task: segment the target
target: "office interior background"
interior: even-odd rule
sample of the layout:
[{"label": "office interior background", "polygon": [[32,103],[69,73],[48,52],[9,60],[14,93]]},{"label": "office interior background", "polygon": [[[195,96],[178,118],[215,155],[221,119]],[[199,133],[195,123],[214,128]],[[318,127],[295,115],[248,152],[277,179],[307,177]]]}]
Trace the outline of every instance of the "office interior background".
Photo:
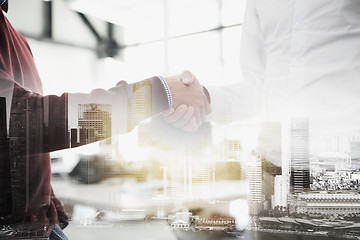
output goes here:
[{"label": "office interior background", "polygon": [[[9,11],[6,15],[16,30],[25,36],[32,50],[39,73],[43,83],[44,95],[60,95],[65,92],[89,92],[96,88],[109,89],[121,80],[131,83],[156,75],[166,76],[180,73],[186,69],[191,70],[204,85],[222,86],[241,81],[240,58],[241,23],[243,18],[246,1],[241,0],[49,0],[10,0]],[[201,176],[194,180],[193,190],[177,186],[168,179],[173,170],[163,166],[154,166],[146,162],[121,165],[120,174],[113,174],[105,180],[103,174],[100,178],[92,171],[98,171],[89,166],[85,167],[85,179],[75,180],[69,176],[74,175],[84,157],[87,163],[96,161],[96,155],[100,150],[99,144],[95,143],[82,148],[77,152],[66,150],[51,154],[53,169],[52,185],[57,195],[63,202],[71,218],[71,224],[64,230],[70,239],[99,239],[104,236],[110,239],[179,239],[184,238],[174,233],[172,227],[184,226],[176,221],[191,220],[188,205],[170,206],[162,197],[169,195],[176,196],[180,193],[180,198],[195,198],[200,199],[210,192],[207,184],[214,182],[212,165],[208,163],[199,167]],[[135,156],[141,158],[147,153],[138,153],[141,138],[131,133],[118,140],[119,144],[131,144],[121,153],[125,158]],[[167,220],[172,213],[171,221],[140,221],[147,217],[149,209],[152,214]],[[78,126],[78,113],[69,113],[69,129]],[[238,181],[232,186],[228,186],[227,192],[238,192],[233,190],[244,184]],[[156,178],[145,176],[154,169],[159,174]],[[239,153],[238,143],[230,144],[233,152]],[[247,208],[242,200],[237,206],[239,212]],[[176,160],[176,165],[187,159],[189,155]],[[118,169],[118,164],[111,163],[110,168]],[[136,171],[140,176],[132,176],[130,171]],[[228,207],[221,206],[225,212],[229,212]],[[186,177],[182,181],[193,181]],[[172,168],[182,168],[181,164]],[[205,190],[201,189],[205,180]],[[236,170],[241,171],[235,162]],[[230,224],[235,225],[232,217]],[[222,167],[225,173],[228,167]],[[210,202],[209,209],[214,208]],[[239,180],[235,170],[235,178]],[[219,187],[224,189],[225,183]]]},{"label": "office interior background", "polygon": [[[165,126],[165,121],[160,117],[144,121],[127,134],[116,136],[103,132],[96,136],[95,131],[86,129],[91,122],[90,114],[100,111],[102,126],[109,125],[114,110],[105,104],[86,103],[76,106],[76,111],[69,111],[69,131],[77,137],[70,139],[72,147],[82,141],[82,134],[88,135],[83,139],[92,143],[82,147],[51,153],[52,169],[52,184],[57,196],[63,202],[72,220],[64,232],[71,239],[167,239],[268,239],[288,239],[300,237],[310,239],[356,239],[360,234],[360,202],[359,187],[360,130],[343,133],[334,128],[323,127],[319,132],[310,118],[293,118],[286,122],[265,122],[255,118],[248,121],[236,122],[229,119],[222,124],[212,122],[204,124],[195,135],[189,136]],[[61,94],[65,92],[89,92],[96,88],[109,89],[122,80],[132,83],[153,76],[179,74],[185,69],[190,69],[204,86],[225,86],[242,81],[240,62],[240,43],[246,0],[10,0],[7,16],[14,27],[26,37],[32,50],[43,84],[44,94]],[[151,93],[145,88],[140,95],[131,99],[132,103],[140,102],[139,106],[127,109],[126,115],[148,114],[148,106],[141,97]],[[103,140],[108,134],[112,136],[111,141]]]},{"label": "office interior background", "polygon": [[154,75],[167,75],[180,73],[183,69],[190,69],[205,84],[224,85],[241,79],[239,67],[241,24],[245,5],[245,1],[231,0],[210,0],[180,1],[152,0],[148,1],[134,0],[107,0],[99,2],[90,0],[84,1],[80,0],[50,1],[31,0],[27,1],[13,0],[7,15],[16,29],[22,33],[27,38],[32,49],[44,86],[44,94],[59,94],[65,91],[76,92],[88,91],[96,87],[109,88],[121,80],[126,80],[130,82],[138,81]]}]

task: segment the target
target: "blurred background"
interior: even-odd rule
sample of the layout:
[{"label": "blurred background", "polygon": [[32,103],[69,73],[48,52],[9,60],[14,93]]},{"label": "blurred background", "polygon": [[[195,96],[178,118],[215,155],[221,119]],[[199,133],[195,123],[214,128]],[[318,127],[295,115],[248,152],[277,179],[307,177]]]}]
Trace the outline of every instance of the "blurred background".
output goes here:
[{"label": "blurred background", "polygon": [[[70,239],[98,239],[102,237],[109,239],[198,239],[198,235],[187,234],[196,222],[199,229],[235,230],[233,234],[214,237],[217,239],[240,235],[248,223],[248,206],[244,199],[249,196],[242,165],[250,158],[256,158],[256,154],[251,153],[247,137],[253,126],[248,123],[216,128],[207,122],[196,134],[183,133],[173,129],[160,117],[143,122],[127,135],[114,136],[110,139],[91,143],[85,146],[51,153],[52,169],[52,184],[55,192],[64,204],[72,223],[64,230]],[[156,75],[168,75],[181,73],[185,69],[191,70],[204,85],[222,86],[241,81],[240,64],[240,49],[241,27],[246,1],[241,0],[21,0],[10,0],[7,16],[15,29],[25,36],[32,50],[43,85],[45,95],[54,94],[59,95],[65,92],[88,92],[95,88],[109,89],[122,79],[130,83]],[[81,131],[79,113],[72,113],[76,117],[69,118],[69,131],[75,131],[80,142],[83,134],[89,136],[95,133]],[[249,174],[255,176],[254,181],[261,185],[260,165],[255,164]],[[236,218],[234,212],[242,213],[243,219]],[[108,115],[111,122],[111,110],[101,110]],[[238,232],[235,224],[243,223]],[[211,239],[210,235],[205,234],[203,239]],[[86,115],[86,110],[80,110]]]},{"label": "blurred background", "polygon": [[[360,234],[360,132],[357,128],[348,132],[326,126],[316,126],[310,118],[292,118],[283,122],[267,122],[256,118],[240,122],[224,117],[224,124],[209,122],[204,123],[197,133],[187,133],[172,127],[159,115],[135,125],[131,121],[151,115],[151,103],[147,102],[152,93],[150,87],[144,86],[128,100],[133,104],[122,104],[121,117],[110,105],[84,102],[76,106],[69,106],[68,131],[70,149],[51,153],[52,173],[52,185],[57,196],[63,202],[71,221],[65,232],[69,239],[144,239],[148,240],[235,239],[357,239]],[[240,43],[246,0],[10,0],[7,16],[14,27],[26,37],[32,50],[43,83],[44,93],[60,95],[64,92],[89,92],[95,88],[109,89],[122,80],[132,83],[157,75],[165,76],[180,73],[185,69],[190,69],[204,86],[224,86],[242,81],[240,66]],[[132,130],[121,136],[111,128],[116,117],[124,121],[123,130]]]},{"label": "blurred background", "polygon": [[141,80],[150,76],[161,74],[166,75],[178,73],[185,69],[191,69],[204,84],[225,85],[239,80],[240,76],[239,72],[241,25],[246,0],[104,0],[100,2],[93,0],[53,0],[49,1],[33,0],[24,1],[18,0],[12,0],[8,16],[14,27],[27,38],[32,49],[41,76],[43,81],[45,94],[59,94],[65,91],[87,91],[97,87],[107,88],[112,86],[122,79],[132,82]]}]

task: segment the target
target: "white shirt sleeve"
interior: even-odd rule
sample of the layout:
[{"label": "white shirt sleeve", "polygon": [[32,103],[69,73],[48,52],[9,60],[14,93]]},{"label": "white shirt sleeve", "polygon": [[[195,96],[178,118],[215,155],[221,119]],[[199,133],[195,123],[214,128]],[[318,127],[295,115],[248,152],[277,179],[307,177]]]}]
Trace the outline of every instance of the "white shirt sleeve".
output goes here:
[{"label": "white shirt sleeve", "polygon": [[241,55],[241,65],[243,80],[238,83],[222,87],[206,86],[210,94],[212,103],[212,113],[210,119],[218,123],[228,123],[232,121],[244,120],[254,116],[259,113],[262,101],[262,87],[264,82],[265,76],[266,59],[264,49],[260,23],[256,9],[256,0],[248,0],[246,9],[244,22],[242,26]]}]

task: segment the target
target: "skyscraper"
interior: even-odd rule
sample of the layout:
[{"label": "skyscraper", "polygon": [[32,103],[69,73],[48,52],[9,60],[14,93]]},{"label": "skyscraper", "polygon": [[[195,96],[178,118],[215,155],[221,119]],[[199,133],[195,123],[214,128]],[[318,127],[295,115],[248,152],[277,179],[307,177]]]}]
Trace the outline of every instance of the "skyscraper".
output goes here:
[{"label": "skyscraper", "polygon": [[33,202],[40,202],[43,197],[42,193],[34,191],[32,182],[37,180],[32,178],[30,170],[36,169],[37,174],[42,174],[44,166],[42,159],[35,159],[36,153],[42,153],[44,150],[44,103],[41,99],[34,97],[35,98],[24,99],[20,92],[14,91],[12,102],[12,108],[10,120],[9,135],[9,144],[11,164],[11,183],[13,203],[13,214],[16,216],[21,216]]},{"label": "skyscraper", "polygon": [[[281,146],[282,142],[281,135],[281,123],[279,122],[263,122],[261,126],[261,130],[260,131],[257,151],[260,155],[274,166],[282,168],[281,167]],[[269,171],[278,171],[278,169],[269,169]]]},{"label": "skyscraper", "polygon": [[190,159],[189,179],[190,183],[189,187],[190,187],[189,191],[192,198],[199,199],[210,199],[212,195],[211,192],[212,186],[215,180],[214,173],[214,165],[213,160],[210,153],[206,151],[206,150],[210,144],[211,135],[209,130],[210,126],[206,125],[208,131],[199,131],[199,135],[197,139],[194,139],[191,146]]},{"label": "skyscraper", "polygon": [[44,107],[44,127],[45,131],[44,140],[44,148],[47,149],[51,148],[54,149],[62,149],[70,147],[70,135],[68,129],[68,94],[66,93],[60,98],[54,98],[49,96],[45,96],[43,101]]},{"label": "skyscraper", "polygon": [[274,193],[275,176],[281,174],[282,158],[282,153],[281,122],[263,122],[261,126],[258,143],[257,152],[261,155],[263,179],[263,194],[265,195],[265,199],[270,206],[271,200],[271,198]]},{"label": "skyscraper", "polygon": [[182,154],[178,154],[174,152],[172,157],[171,160],[170,166],[171,188],[171,197],[175,198],[176,199],[181,199],[188,198],[188,169],[188,164],[187,157]]},{"label": "skyscraper", "polygon": [[211,128],[210,124],[205,124],[195,135],[191,135],[185,140],[187,143],[179,149],[175,149],[170,165],[171,183],[171,196],[176,199],[200,199],[202,200],[211,198],[211,191],[215,180],[215,176],[213,159],[211,156],[210,151],[207,151],[211,141]]},{"label": "skyscraper", "polygon": [[152,85],[148,82],[142,82],[133,86],[133,95],[128,99],[127,116],[128,116],[127,121],[127,131],[131,132],[130,131],[138,125],[138,146],[141,148],[148,146],[152,140],[152,131],[153,127],[151,121],[150,123],[146,122],[141,123],[141,121],[151,117],[152,113]]},{"label": "skyscraper", "polygon": [[351,164],[353,169],[359,169],[360,167],[360,141],[356,140],[352,140],[350,143],[350,150]]},{"label": "skyscraper", "polygon": [[101,104],[92,103],[88,104],[78,104],[78,126],[81,128],[91,128],[95,129],[95,137],[96,141],[106,139],[111,137],[112,133],[111,129],[112,124],[111,119],[111,104]]},{"label": "skyscraper", "polygon": [[80,146],[91,143],[96,141],[97,137],[96,136],[95,129],[91,127],[90,128],[84,127],[78,128],[80,127],[76,128],[71,128],[70,132],[71,134],[71,146],[72,148]]},{"label": "skyscraper", "polygon": [[215,151],[216,160],[215,165],[215,175],[216,179],[237,180],[242,179],[241,168],[241,164],[244,160],[244,152],[242,148],[240,140],[230,140],[226,139],[216,146]]},{"label": "skyscraper", "polygon": [[288,176],[281,175],[277,175],[275,178],[274,189],[274,195],[272,205],[273,209],[276,206],[280,206],[287,207],[287,203],[288,185]]},{"label": "skyscraper", "polygon": [[309,143],[309,120],[306,118],[294,118],[291,120],[290,133],[290,161],[291,167],[290,186],[293,193],[297,193],[307,191],[310,187],[310,173],[309,160],[310,156]]},{"label": "skyscraper", "polygon": [[10,159],[8,155],[9,151],[9,145],[7,133],[6,110],[6,100],[4,97],[0,97],[0,190],[0,216],[5,216],[11,213],[12,208],[11,206],[12,202],[11,191],[11,185],[8,184],[11,182],[10,169]]},{"label": "skyscraper", "polygon": [[253,214],[257,214],[261,209],[262,211],[262,205],[264,201],[263,188],[263,178],[262,168],[261,164],[262,164],[260,155],[253,153],[246,162],[246,166],[245,167],[246,171],[245,175],[249,186],[249,190],[247,198],[249,202],[250,209],[250,213]]},{"label": "skyscraper", "polygon": [[151,117],[152,113],[152,87],[151,83],[145,81],[134,85],[133,90],[133,95],[129,98],[128,103],[128,123],[127,130],[130,131],[140,122],[145,119]]}]

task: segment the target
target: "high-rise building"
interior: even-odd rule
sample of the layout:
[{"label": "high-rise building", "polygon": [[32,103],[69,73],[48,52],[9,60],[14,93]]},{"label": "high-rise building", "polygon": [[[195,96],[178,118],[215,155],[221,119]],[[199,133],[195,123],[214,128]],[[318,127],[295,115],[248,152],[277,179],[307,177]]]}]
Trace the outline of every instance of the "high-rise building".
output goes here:
[{"label": "high-rise building", "polygon": [[215,181],[215,174],[214,163],[210,151],[206,151],[209,149],[211,138],[211,129],[209,124],[205,124],[197,133],[197,134],[188,139],[188,143],[181,149],[176,149],[170,163],[171,191],[171,196],[176,199],[199,199],[203,200],[212,198],[212,188]]},{"label": "high-rise building", "polygon": [[261,126],[258,143],[257,151],[261,156],[262,165],[263,181],[263,192],[265,199],[269,205],[272,201],[271,199],[274,192],[275,176],[281,174],[282,158],[281,123],[279,122],[263,122]]},{"label": "high-rise building", "polygon": [[354,131],[356,132],[352,132],[350,139],[352,141],[360,141],[360,131]]},{"label": "high-rise building", "polygon": [[241,164],[244,160],[244,152],[242,148],[240,140],[231,140],[227,139],[218,144],[215,150],[216,153],[215,172],[216,179],[231,180],[238,180],[242,178],[241,168]]},{"label": "high-rise building", "polygon": [[[12,214],[15,219],[39,204],[44,202],[44,191],[47,187],[39,182],[42,174],[49,175],[49,162],[43,161],[48,158],[43,153],[67,147],[69,143],[67,128],[67,108],[66,110],[67,94],[60,97],[52,96],[42,98],[34,94],[28,94],[21,87],[15,86],[12,97],[8,131],[8,150],[2,151],[2,155],[7,152],[10,156],[5,156],[10,164],[11,187],[12,206]],[[1,128],[5,128],[2,122]]]},{"label": "high-rise building", "polygon": [[151,117],[152,113],[152,86],[150,82],[148,82],[144,81],[134,85],[133,88],[133,94],[128,100],[128,110],[127,108],[128,113],[127,130],[130,131],[140,122],[145,119]]},{"label": "high-rise building", "polygon": [[312,147],[315,153],[322,153],[326,152],[341,153],[345,153],[349,152],[350,148],[349,142],[349,137],[346,135],[336,134],[338,135],[323,135],[317,136],[313,139],[315,139],[314,143]]},{"label": "high-rise building", "polygon": [[91,128],[95,129],[95,137],[96,141],[106,139],[111,137],[112,133],[111,129],[112,124],[111,119],[111,104],[101,104],[92,103],[88,104],[78,104],[78,124],[79,128]]},{"label": "high-rise building", "polygon": [[[282,144],[281,135],[281,123],[279,122],[262,122],[259,137],[257,152],[267,161],[271,163],[274,166],[282,168],[281,167],[281,153],[282,155],[281,148]],[[279,169],[275,169],[276,172]],[[270,171],[273,169],[269,169]]]},{"label": "high-rise building", "polygon": [[150,122],[143,122],[138,125],[138,146],[141,148],[146,147],[151,145],[152,141],[153,132],[152,123]]},{"label": "high-rise building", "polygon": [[12,102],[12,108],[10,120],[9,135],[9,148],[11,163],[11,183],[13,203],[13,214],[16,216],[20,216],[25,212],[27,207],[33,202],[40,202],[43,197],[41,193],[31,193],[32,178],[30,176],[30,169],[37,169],[38,174],[42,174],[43,168],[43,163],[35,157],[35,153],[43,153],[44,141],[44,102],[38,98],[28,98],[24,99],[21,92],[14,91]]},{"label": "high-rise building", "polygon": [[70,132],[71,134],[71,146],[72,148],[95,142],[97,138],[96,137],[95,129],[93,128],[81,128],[77,127],[79,128],[71,128]]},{"label": "high-rise building", "polygon": [[359,169],[360,167],[360,141],[351,141],[350,146],[350,150],[351,164],[353,169]]},{"label": "high-rise building", "polygon": [[250,158],[246,163],[245,167],[246,171],[245,176],[249,186],[249,190],[247,198],[250,208],[250,214],[256,214],[261,210],[263,209],[264,198],[263,191],[263,176],[261,162],[262,164],[260,155],[254,154],[248,157]]},{"label": "high-rise building", "polygon": [[11,213],[12,207],[11,184],[8,184],[11,182],[10,167],[10,159],[8,155],[9,151],[9,144],[7,132],[6,109],[6,98],[0,96],[0,190],[0,216],[5,216]]},{"label": "high-rise building", "polygon": [[130,131],[138,125],[138,146],[141,148],[148,146],[152,141],[152,131],[153,127],[151,122],[147,122],[139,123],[146,119],[151,117],[152,113],[152,87],[151,83],[145,81],[138,83],[133,86],[133,95],[128,99],[127,116],[128,116],[127,121],[127,131]]},{"label": "high-rise building", "polygon": [[309,120],[306,118],[294,118],[291,120],[290,131],[290,163],[291,167],[290,186],[293,193],[297,193],[302,192],[309,190],[310,186],[310,168],[309,164],[310,160],[309,137]]},{"label": "high-rise building", "polygon": [[209,132],[201,131],[199,133],[199,138],[195,140],[191,146],[191,149],[189,158],[191,165],[189,165],[190,169],[189,168],[190,177],[189,175],[190,187],[189,191],[192,198],[199,199],[210,199],[212,196],[211,190],[215,180],[215,175],[213,159],[211,158],[211,154],[206,150],[209,146],[209,142],[211,138]]},{"label": "high-rise building", "polygon": [[171,197],[172,197],[176,199],[181,199],[188,198],[188,164],[187,157],[182,154],[177,154],[175,151],[172,157],[170,165],[171,189]]},{"label": "high-rise building", "polygon": [[44,108],[44,127],[45,131],[44,140],[44,148],[47,149],[51,148],[52,149],[62,149],[70,147],[70,135],[68,129],[68,94],[65,93],[61,98],[54,97],[50,96],[45,96],[43,100]]},{"label": "high-rise building", "polygon": [[230,140],[226,139],[219,144],[216,150],[216,161],[221,162],[225,161],[234,162],[240,162],[242,158],[243,152],[242,154],[242,149],[241,142],[238,140]]},{"label": "high-rise building", "polygon": [[328,138],[326,144],[327,144],[326,149],[327,147],[326,152],[331,152],[344,153],[349,152],[349,140],[347,136],[345,135],[339,135],[341,134]]},{"label": "high-rise building", "polygon": [[360,132],[354,132],[351,134],[350,141],[350,150],[351,164],[353,169],[360,169]]},{"label": "high-rise building", "polygon": [[275,178],[274,190],[274,194],[273,198],[272,207],[279,206],[287,207],[287,201],[288,187],[289,189],[288,182],[288,176],[278,175]]}]

